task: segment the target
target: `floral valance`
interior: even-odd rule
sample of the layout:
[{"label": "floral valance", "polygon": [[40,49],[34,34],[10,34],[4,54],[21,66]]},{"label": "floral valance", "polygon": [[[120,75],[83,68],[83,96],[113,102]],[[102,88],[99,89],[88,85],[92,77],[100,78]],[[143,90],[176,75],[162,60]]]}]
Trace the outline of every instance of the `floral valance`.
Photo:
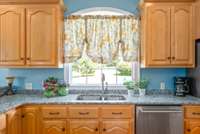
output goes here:
[{"label": "floral valance", "polygon": [[81,58],[84,52],[93,62],[100,63],[110,63],[116,59],[120,58],[126,61],[130,62],[138,60],[139,50],[139,20],[132,16],[69,16],[65,21],[65,62],[70,63],[75,61]]}]

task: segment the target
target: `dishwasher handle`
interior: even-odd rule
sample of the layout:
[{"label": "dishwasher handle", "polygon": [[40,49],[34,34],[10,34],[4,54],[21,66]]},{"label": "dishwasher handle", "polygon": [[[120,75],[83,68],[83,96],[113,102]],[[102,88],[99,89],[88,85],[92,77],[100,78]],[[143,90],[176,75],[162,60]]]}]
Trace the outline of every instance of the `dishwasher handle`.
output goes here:
[{"label": "dishwasher handle", "polygon": [[180,108],[161,108],[157,107],[159,108],[151,107],[146,108],[148,107],[138,107],[137,110],[138,112],[145,113],[183,113],[183,110]]}]

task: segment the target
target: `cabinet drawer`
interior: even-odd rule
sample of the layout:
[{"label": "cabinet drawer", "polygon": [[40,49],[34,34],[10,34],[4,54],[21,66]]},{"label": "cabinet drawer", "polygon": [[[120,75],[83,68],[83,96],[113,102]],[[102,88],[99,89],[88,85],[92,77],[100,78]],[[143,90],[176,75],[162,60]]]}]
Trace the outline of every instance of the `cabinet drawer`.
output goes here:
[{"label": "cabinet drawer", "polygon": [[101,114],[102,118],[132,118],[133,114],[133,107],[131,106],[125,106],[121,105],[123,106],[103,106],[101,109]]},{"label": "cabinet drawer", "polygon": [[51,107],[42,107],[42,114],[43,118],[67,118],[67,108],[65,107],[60,107],[55,106]]},{"label": "cabinet drawer", "polygon": [[198,106],[188,106],[184,108],[185,112],[185,118],[200,118],[200,107]]},{"label": "cabinet drawer", "polygon": [[69,107],[69,117],[72,118],[98,118],[99,116],[99,110],[98,106],[71,106],[73,107]]}]

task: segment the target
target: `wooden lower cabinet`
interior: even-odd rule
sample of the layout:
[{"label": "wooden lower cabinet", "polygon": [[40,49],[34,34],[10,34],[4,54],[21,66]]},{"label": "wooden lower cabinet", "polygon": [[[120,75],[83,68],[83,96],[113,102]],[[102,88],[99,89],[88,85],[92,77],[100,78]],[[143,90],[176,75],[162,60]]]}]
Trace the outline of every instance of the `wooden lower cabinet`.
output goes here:
[{"label": "wooden lower cabinet", "polygon": [[102,134],[133,134],[133,130],[132,129],[133,125],[131,120],[103,120],[101,124],[102,124]]},{"label": "wooden lower cabinet", "polygon": [[43,127],[42,130],[42,134],[67,134],[67,123],[66,121],[58,120],[45,120],[47,121],[43,121],[42,126]]},{"label": "wooden lower cabinet", "polygon": [[94,119],[95,120],[89,119],[91,120],[86,119],[80,120],[81,119],[77,119],[75,120],[71,120],[70,123],[70,134],[99,134],[99,124],[98,120]]},{"label": "wooden lower cabinet", "polygon": [[0,114],[0,134],[6,134],[6,115],[2,114],[1,116]]},{"label": "wooden lower cabinet", "polygon": [[184,133],[187,134],[200,134],[200,106],[184,106],[184,123],[185,129]]},{"label": "wooden lower cabinet", "polygon": [[[75,105],[71,106],[61,105],[46,105],[42,106],[34,105],[26,105],[7,112],[6,116],[4,115],[0,116],[0,134],[134,134],[134,110],[135,110],[134,106],[128,105],[100,105],[94,106],[96,105],[91,105],[85,106],[85,109],[83,109],[83,105]],[[71,113],[75,112],[75,114]],[[73,116],[78,115],[80,116]]]},{"label": "wooden lower cabinet", "polygon": [[185,121],[185,134],[200,134],[200,120],[193,119],[195,120],[189,120]]},{"label": "wooden lower cabinet", "polygon": [[21,122],[22,124],[21,115],[22,117],[21,113],[21,109],[15,109],[13,110],[8,112],[7,115],[7,134],[22,134],[22,129]]},{"label": "wooden lower cabinet", "polygon": [[39,111],[37,107],[33,107],[29,106],[31,107],[26,107],[22,108],[22,133],[25,134],[37,134],[40,132],[38,131],[39,125],[39,121],[38,117],[39,119],[38,114],[39,112],[37,111]]}]

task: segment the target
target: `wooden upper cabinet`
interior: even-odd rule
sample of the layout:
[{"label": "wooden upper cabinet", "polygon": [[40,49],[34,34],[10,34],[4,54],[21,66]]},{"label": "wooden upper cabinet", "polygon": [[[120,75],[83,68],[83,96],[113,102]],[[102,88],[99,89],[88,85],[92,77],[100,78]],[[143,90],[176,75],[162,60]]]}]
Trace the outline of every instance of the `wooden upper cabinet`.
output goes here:
[{"label": "wooden upper cabinet", "polygon": [[175,6],[172,8],[172,12],[171,39],[171,62],[173,65],[182,66],[194,66],[194,50],[195,44],[193,38],[193,9],[191,5],[191,4],[186,5],[185,3],[185,5]]},{"label": "wooden upper cabinet", "polygon": [[67,125],[66,121],[58,120],[45,120],[47,121],[43,121],[43,130],[42,134],[67,134]]},{"label": "wooden upper cabinet", "polygon": [[144,2],[194,2],[196,0],[144,0]]},{"label": "wooden upper cabinet", "polygon": [[200,134],[200,121],[198,120],[188,119],[190,120],[186,120],[185,123],[185,134]]},{"label": "wooden upper cabinet", "polygon": [[39,124],[38,115],[39,111],[38,108],[34,107],[23,107],[22,110],[22,133],[25,134],[36,134],[41,133],[37,130],[39,130]]},{"label": "wooden upper cabinet", "polygon": [[23,8],[4,7],[0,6],[0,66],[21,66],[25,65],[25,9]]},{"label": "wooden upper cabinet", "polygon": [[79,120],[71,120],[70,123],[70,134],[99,134],[99,124],[98,120],[89,120],[85,119],[83,120],[77,119]]},{"label": "wooden upper cabinet", "polygon": [[56,42],[57,36],[57,29],[56,25],[57,25],[56,13],[56,9],[57,8],[45,6],[47,7],[42,7],[28,8],[27,11],[27,65],[32,66],[56,66],[57,62],[57,40]]},{"label": "wooden upper cabinet", "polygon": [[105,120],[103,121],[102,122],[102,132],[103,130],[102,134],[133,134],[133,132],[132,128],[133,124],[132,124],[131,120]]},{"label": "wooden upper cabinet", "polygon": [[0,116],[0,134],[6,134],[6,115],[2,114]]},{"label": "wooden upper cabinet", "polygon": [[195,39],[200,39],[200,0],[196,0],[196,2],[194,6],[194,10],[195,8],[194,12],[195,10]]},{"label": "wooden upper cabinet", "polygon": [[32,3],[30,4],[38,3],[36,4],[40,3],[44,4],[45,3],[49,4],[50,3],[58,3],[62,0],[1,0],[0,3],[4,3],[2,4],[7,3],[15,3],[13,4],[18,3],[22,4],[27,3]]},{"label": "wooden upper cabinet", "polygon": [[147,41],[145,42],[149,45],[146,45],[147,53],[147,64],[150,66],[158,66],[169,65],[170,63],[169,56],[170,58],[170,8],[169,6],[165,6],[155,5],[147,8],[147,32],[147,38],[146,36]]},{"label": "wooden upper cabinet", "polygon": [[22,116],[21,113],[21,109],[15,109],[13,110],[8,112],[7,115],[7,133],[10,134],[22,134],[22,127],[21,123],[22,124],[21,120]]},{"label": "wooden upper cabinet", "polygon": [[158,3],[145,3],[143,8],[142,15],[142,48],[141,46],[142,52],[142,60],[145,67],[187,67],[187,68],[195,66],[195,53],[194,49],[195,45],[194,38],[194,31],[193,22],[194,16],[192,3]]}]

